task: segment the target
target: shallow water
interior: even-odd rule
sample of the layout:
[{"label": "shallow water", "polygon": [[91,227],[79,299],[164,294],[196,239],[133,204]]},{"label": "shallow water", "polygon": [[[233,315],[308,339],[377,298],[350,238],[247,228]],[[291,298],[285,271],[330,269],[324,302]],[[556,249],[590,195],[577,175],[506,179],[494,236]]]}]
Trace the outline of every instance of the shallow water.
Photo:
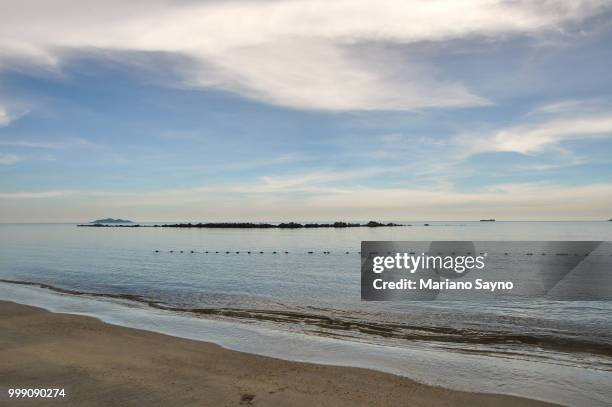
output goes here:
[{"label": "shallow water", "polygon": [[[73,294],[92,293],[128,298],[134,306],[129,309],[164,319],[156,330],[181,336],[176,324],[208,324],[197,339],[211,340],[232,348],[293,359],[364,366],[407,375],[419,380],[475,390],[520,394],[569,404],[596,405],[612,397],[612,307],[609,302],[559,302],[542,300],[490,302],[456,301],[363,303],[360,299],[360,241],[369,240],[612,240],[612,222],[429,222],[431,226],[423,226],[423,222],[408,222],[414,226],[393,228],[310,229],[302,230],[121,228],[78,228],[74,225],[0,225],[0,279],[45,284],[56,290],[40,290],[33,286],[2,284],[1,298],[11,298],[31,301],[39,294],[51,305],[51,298],[74,299],[72,311],[90,307],[89,313],[131,326],[153,328],[129,313],[114,309],[112,319],[100,304],[116,304],[110,299]],[[301,338],[309,343],[334,343],[321,351],[302,351],[280,342],[272,352],[267,337],[260,342],[232,339],[232,329],[265,333],[277,338]],[[351,346],[357,346],[367,354],[351,364]],[[447,365],[455,367],[454,379],[441,378]],[[498,371],[511,367],[516,370],[512,379]],[[225,334],[210,335],[211,323]],[[393,362],[398,354],[403,356],[401,369]],[[56,291],[71,290],[71,295],[58,295]]]}]

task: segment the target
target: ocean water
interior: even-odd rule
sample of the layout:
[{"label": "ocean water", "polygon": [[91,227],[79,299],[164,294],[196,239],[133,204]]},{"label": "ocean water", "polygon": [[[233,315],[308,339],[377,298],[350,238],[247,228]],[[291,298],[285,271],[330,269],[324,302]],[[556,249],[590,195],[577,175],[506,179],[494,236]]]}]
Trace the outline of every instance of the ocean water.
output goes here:
[{"label": "ocean water", "polygon": [[8,299],[61,311],[86,313],[113,322],[198,339],[214,341],[230,348],[291,359],[361,366],[402,374],[422,381],[461,389],[516,394],[572,405],[606,405],[612,397],[612,305],[608,302],[560,302],[544,300],[499,301],[361,302],[360,297],[360,241],[365,240],[612,240],[612,222],[429,222],[408,221],[412,226],[387,228],[307,229],[185,229],[163,228],[80,228],[73,224],[0,224],[0,299]]}]

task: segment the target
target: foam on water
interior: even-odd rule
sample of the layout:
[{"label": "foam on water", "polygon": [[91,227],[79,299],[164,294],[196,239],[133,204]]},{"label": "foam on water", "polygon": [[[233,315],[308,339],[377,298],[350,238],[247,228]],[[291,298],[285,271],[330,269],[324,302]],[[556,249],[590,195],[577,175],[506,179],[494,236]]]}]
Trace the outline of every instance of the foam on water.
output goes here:
[{"label": "foam on water", "polygon": [[271,329],[256,325],[185,316],[178,313],[149,308],[141,304],[125,301],[56,294],[44,289],[1,283],[0,288],[0,299],[44,308],[51,311],[96,317],[108,323],[167,334],[190,339],[212,342],[229,349],[290,360],[374,369],[408,377],[420,382],[463,390],[517,395],[569,405],[594,406],[606,406],[612,394],[612,372],[571,366],[559,367],[553,360],[541,361],[513,359],[449,352],[423,344],[415,344],[410,347],[395,347],[348,341]]}]

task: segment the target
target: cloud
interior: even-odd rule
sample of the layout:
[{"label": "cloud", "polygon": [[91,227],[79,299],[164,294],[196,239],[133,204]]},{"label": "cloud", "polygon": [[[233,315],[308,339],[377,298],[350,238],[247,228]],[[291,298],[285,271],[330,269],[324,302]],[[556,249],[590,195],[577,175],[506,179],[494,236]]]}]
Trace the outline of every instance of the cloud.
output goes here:
[{"label": "cloud", "polygon": [[8,125],[12,120],[12,118],[9,114],[6,108],[5,108],[0,105],[0,127]]},{"label": "cloud", "polygon": [[464,135],[457,137],[456,141],[460,150],[460,155],[467,156],[488,152],[514,152],[527,155],[531,155],[557,148],[565,141],[607,137],[612,137],[612,113],[589,116],[581,116],[565,118],[555,117],[549,120],[541,121],[514,126],[498,130],[490,135]]},{"label": "cloud", "polygon": [[[506,1],[476,0],[459,2],[451,0],[380,0],[374,3],[368,0],[325,0],[173,2],[157,1],[127,2],[115,0],[93,4],[70,0],[43,3],[25,0],[17,4],[6,5],[0,17],[0,55],[18,57],[39,65],[58,67],[66,57],[83,50],[134,51],[174,53],[192,59],[193,65],[184,67],[185,81],[189,85],[220,88],[272,104],[303,109],[346,110],[406,110],[433,107],[454,107],[483,105],[489,102],[461,83],[443,76],[430,61],[412,56],[410,47],[421,43],[473,38],[487,40],[519,35],[535,35],[558,32],[610,8],[610,3],[602,0],[568,1]],[[389,44],[403,44],[402,58],[396,57],[386,49]]]},{"label": "cloud", "polygon": [[54,143],[34,141],[24,140],[0,140],[0,146],[16,147],[29,148],[50,149],[54,149],[61,148],[59,144]]},{"label": "cloud", "polygon": [[15,155],[10,154],[6,154],[0,153],[0,165],[12,165],[22,160],[21,158]]},{"label": "cloud", "polygon": [[593,115],[608,111],[612,111],[612,104],[611,100],[604,98],[589,98],[587,99],[575,99],[555,101],[541,105],[529,112],[527,116],[544,117],[560,116],[562,115],[574,117],[580,115]]},{"label": "cloud", "polygon": [[[419,219],[442,220],[466,220],[493,217],[502,220],[608,219],[612,196],[612,184],[599,184],[568,186],[551,183],[500,184],[477,192],[464,192],[448,189],[402,188],[367,188],[359,187],[336,189],[330,187],[325,191],[312,192],[312,185],[302,187],[306,195],[274,193],[238,193],[239,185],[228,187],[209,187],[156,191],[146,193],[124,192],[80,191],[0,192],[0,221],[50,221],[82,221],[112,213],[141,220],[175,221],[184,220],[202,221],[225,220],[268,221],[273,220],[370,219],[393,220]],[[68,211],[57,200],[62,198],[79,199],[80,205]]]},{"label": "cloud", "polygon": [[[25,106],[24,102],[13,100],[7,100],[0,97],[0,128],[9,125],[30,112]],[[0,46],[0,61],[2,58],[2,50]]]},{"label": "cloud", "polygon": [[60,197],[82,193],[78,191],[67,191],[59,190],[57,191],[40,191],[36,192],[32,191],[2,192],[0,192],[0,199],[14,200],[20,200],[24,199],[27,200],[32,199],[53,198]]},{"label": "cloud", "polygon": [[[385,168],[372,167],[345,171],[320,171],[312,172],[295,176],[279,176],[273,177],[267,176],[261,177],[259,183],[251,186],[242,185],[237,190],[247,193],[295,192],[330,192],[330,187],[325,185],[342,181],[366,179],[392,171],[392,168]],[[337,190],[334,186],[332,189]]]},{"label": "cloud", "polygon": [[[592,106],[595,101],[569,100],[564,100],[566,101],[555,102],[542,105],[537,108],[529,114],[557,114],[574,113],[578,110],[582,109],[586,107]],[[602,101],[597,101],[598,105]]]},{"label": "cloud", "polygon": [[69,138],[64,138],[51,141],[42,141],[34,139],[10,138],[0,138],[0,146],[23,148],[44,149],[58,149],[81,148],[99,148],[100,145],[78,137],[71,137]]},{"label": "cloud", "polygon": [[388,217],[399,219],[478,219],[491,216],[500,219],[588,219],[609,217],[606,212],[612,199],[612,184],[598,184],[567,187],[563,185],[543,183],[534,184],[511,184],[490,187],[483,191],[473,192],[463,192],[452,190],[438,190],[387,188],[358,189],[339,194],[324,195],[314,197],[307,203],[313,208],[324,212],[332,209],[340,213],[341,208],[347,213],[383,213]]}]

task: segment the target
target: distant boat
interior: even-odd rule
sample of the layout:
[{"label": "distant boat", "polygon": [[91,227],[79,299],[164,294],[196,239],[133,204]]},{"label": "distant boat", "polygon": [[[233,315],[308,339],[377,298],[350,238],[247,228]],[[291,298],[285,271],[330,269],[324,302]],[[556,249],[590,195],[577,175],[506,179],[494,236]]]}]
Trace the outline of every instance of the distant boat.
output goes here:
[{"label": "distant boat", "polygon": [[106,219],[101,219],[90,222],[90,223],[95,224],[109,224],[128,223],[133,223],[132,221],[128,220],[121,219],[105,218]]},{"label": "distant boat", "polygon": [[495,222],[496,220],[492,218],[490,219],[481,219],[480,222]]}]

